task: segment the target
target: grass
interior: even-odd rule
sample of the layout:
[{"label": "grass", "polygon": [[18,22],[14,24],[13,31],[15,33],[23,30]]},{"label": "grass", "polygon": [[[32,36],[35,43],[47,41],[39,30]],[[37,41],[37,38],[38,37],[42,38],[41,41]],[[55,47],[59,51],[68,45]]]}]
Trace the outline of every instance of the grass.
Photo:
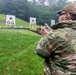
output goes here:
[{"label": "grass", "polygon": [[0,30],[0,75],[43,75],[43,59],[36,55],[35,53],[35,49],[37,44],[41,37],[41,36],[38,35],[32,32],[25,30]]},{"label": "grass", "polygon": [[[16,18],[16,26],[13,25],[14,28],[20,28],[22,25],[22,28],[31,28],[30,23],[27,22],[18,18]],[[0,26],[1,28],[5,28],[6,26],[6,15],[2,14],[0,14]],[[36,24],[36,29],[38,27]],[[9,24],[8,27],[10,27]]]},{"label": "grass", "polygon": [[[34,33],[27,30],[12,30],[14,29],[10,30],[11,29],[5,30],[3,29],[2,31],[0,28],[0,75],[43,75],[43,71],[44,67],[43,63],[43,59],[36,55],[35,53],[35,49],[37,44],[41,37],[42,36],[38,36],[40,35]],[[30,28],[29,23],[24,21],[17,18],[16,19],[16,26],[18,29],[21,25],[23,28]],[[2,14],[0,14],[0,26],[1,28],[5,28],[6,26],[5,22],[6,20],[6,16]]]}]

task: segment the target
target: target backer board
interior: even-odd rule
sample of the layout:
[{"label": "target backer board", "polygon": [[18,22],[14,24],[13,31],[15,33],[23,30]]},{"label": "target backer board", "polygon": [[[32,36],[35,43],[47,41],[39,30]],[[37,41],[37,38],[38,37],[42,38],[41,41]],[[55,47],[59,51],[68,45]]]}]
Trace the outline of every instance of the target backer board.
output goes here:
[{"label": "target backer board", "polygon": [[36,18],[32,17],[30,17],[30,25],[36,25]]},{"label": "target backer board", "polygon": [[16,24],[15,17],[14,15],[6,15],[6,25],[15,25]]},{"label": "target backer board", "polygon": [[55,23],[55,20],[51,20],[51,25],[52,27]]}]

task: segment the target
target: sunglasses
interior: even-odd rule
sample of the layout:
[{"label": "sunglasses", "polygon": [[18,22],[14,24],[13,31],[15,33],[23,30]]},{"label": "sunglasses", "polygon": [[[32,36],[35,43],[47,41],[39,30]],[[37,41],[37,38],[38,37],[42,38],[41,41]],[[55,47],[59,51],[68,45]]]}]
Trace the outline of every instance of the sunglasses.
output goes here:
[{"label": "sunglasses", "polygon": [[59,16],[63,15],[67,13],[60,13],[59,15],[61,15]]}]

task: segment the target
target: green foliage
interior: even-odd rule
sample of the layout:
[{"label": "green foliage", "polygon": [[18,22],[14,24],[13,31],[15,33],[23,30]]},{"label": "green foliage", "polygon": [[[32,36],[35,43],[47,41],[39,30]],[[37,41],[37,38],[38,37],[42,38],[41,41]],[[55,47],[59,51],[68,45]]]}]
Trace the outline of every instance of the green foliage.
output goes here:
[{"label": "green foliage", "polygon": [[43,75],[43,60],[35,54],[35,49],[38,42],[41,37],[38,35],[32,32],[23,30],[0,30],[0,75],[31,75],[29,74],[34,75]]},{"label": "green foliage", "polygon": [[35,1],[37,0],[33,0],[33,4],[32,2],[28,2],[28,0],[0,0],[0,13],[5,14],[9,14],[16,15],[16,17],[17,17],[28,22],[29,22],[29,18],[32,17],[36,17],[37,19],[37,24],[43,25],[45,22],[49,24],[50,26],[50,22],[52,19],[56,20],[57,23],[58,15],[55,14],[56,11],[60,10],[63,6],[67,4],[68,2],[67,1],[69,0],[46,0],[50,3],[47,3],[50,5],[47,6],[43,3],[45,3],[45,0],[38,0],[38,2]]},{"label": "green foliage", "polygon": [[4,1],[1,0],[0,2],[2,2],[0,6],[2,6],[0,8],[1,8],[0,12],[3,14],[8,14],[17,15],[15,16],[24,20],[29,21],[28,16],[29,18],[28,12],[29,14],[28,9],[29,9],[27,0],[2,0]]}]

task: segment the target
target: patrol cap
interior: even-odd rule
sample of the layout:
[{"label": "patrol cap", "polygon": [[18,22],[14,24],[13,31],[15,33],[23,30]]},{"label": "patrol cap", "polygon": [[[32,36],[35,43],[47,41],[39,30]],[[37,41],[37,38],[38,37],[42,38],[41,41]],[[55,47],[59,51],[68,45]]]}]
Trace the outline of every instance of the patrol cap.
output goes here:
[{"label": "patrol cap", "polygon": [[60,14],[64,12],[68,12],[76,15],[76,4],[72,3],[70,3],[65,6],[60,10],[56,12],[56,13]]}]

